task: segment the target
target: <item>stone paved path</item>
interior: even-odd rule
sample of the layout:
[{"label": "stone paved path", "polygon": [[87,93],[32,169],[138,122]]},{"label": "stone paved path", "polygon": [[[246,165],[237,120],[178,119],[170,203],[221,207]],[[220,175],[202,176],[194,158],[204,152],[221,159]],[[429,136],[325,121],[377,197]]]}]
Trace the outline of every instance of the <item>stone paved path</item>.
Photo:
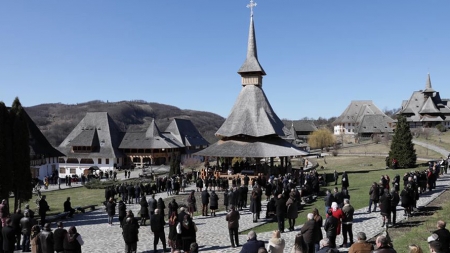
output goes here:
[{"label": "stone paved path", "polygon": [[[107,225],[107,216],[103,207],[97,210],[83,214],[76,214],[73,219],[68,219],[65,223],[66,228],[75,224],[86,242],[83,248],[83,252],[106,252],[110,253],[123,252],[124,245],[117,217],[115,219],[115,224],[111,227]],[[230,247],[227,225],[224,212],[219,212],[216,217],[195,217],[194,220],[198,227],[197,240],[200,246],[201,252],[239,252],[241,248],[232,248]],[[353,227],[354,234],[360,231],[364,231],[369,238],[377,235],[382,232],[380,212],[371,213],[367,213],[367,207],[355,211],[355,223]],[[425,206],[449,187],[450,175],[445,175],[437,181],[437,189],[432,192],[421,195],[418,206]],[[140,228],[138,247],[138,252],[151,252],[153,249],[153,238],[149,226],[145,226]],[[247,210],[241,211],[240,231],[250,229],[258,225],[264,222],[252,223],[252,215]],[[292,246],[296,235],[300,229],[301,225],[295,227],[295,231],[283,233],[282,236],[286,241],[286,248],[285,252],[288,252]],[[258,239],[266,241],[271,237],[271,232],[258,234]],[[398,207],[397,216],[397,220],[404,219],[402,207]],[[141,207],[136,204],[127,206],[136,214]],[[245,243],[246,239],[246,235],[240,235],[239,239],[241,244]],[[166,193],[160,193],[155,196],[166,198]],[[342,236],[338,236],[337,241],[338,246],[342,241]],[[264,218],[265,209],[260,213]],[[195,185],[192,185],[188,188],[193,189]],[[160,243],[159,247],[161,252],[162,245]],[[300,213],[300,215],[306,215],[306,213]],[[166,236],[168,232],[168,228],[166,228]],[[340,249],[344,251],[347,249]]]},{"label": "stone paved path", "polygon": [[[115,216],[115,224],[111,227],[107,225],[107,216],[103,207],[99,209],[88,213],[75,215],[73,219],[69,219],[64,223],[66,228],[73,225],[77,227],[85,242],[82,250],[87,253],[102,252],[114,253],[124,251],[124,244],[117,218]],[[216,217],[195,217],[194,220],[198,226],[197,241],[199,243],[201,252],[234,253],[239,252],[241,248],[231,248],[230,245],[227,226],[225,219],[225,212],[219,212]],[[367,213],[367,207],[355,211],[355,222],[353,226],[354,235],[360,231],[364,231],[370,239],[383,231],[381,217],[379,212],[371,213]],[[425,206],[442,193],[449,187],[450,175],[445,175],[437,181],[437,188],[430,193],[426,193],[420,196],[417,206]],[[152,252],[153,248],[153,238],[149,226],[140,227],[138,247],[138,252]],[[252,223],[252,216],[248,209],[241,212],[240,227],[240,231],[247,230],[264,223],[264,219],[257,223]],[[282,236],[286,241],[286,247],[285,252],[289,252],[294,242],[295,236],[303,225],[299,225],[295,227],[295,231],[283,233]],[[266,241],[270,239],[272,232],[258,234],[258,239]],[[404,219],[403,212],[403,208],[397,206],[397,221]],[[141,207],[138,204],[127,205],[136,215]],[[241,246],[246,240],[246,235],[240,235],[239,238]],[[164,198],[168,195],[165,193],[156,194],[156,198],[160,197]],[[342,235],[337,237],[337,245],[342,244]],[[263,202],[263,210],[260,217],[264,217],[266,202]],[[140,170],[136,170],[132,173],[132,177],[137,177]],[[49,190],[56,190],[58,186],[50,186]],[[191,184],[187,190],[194,189],[195,185]],[[438,150],[443,154],[448,152],[444,150]],[[162,246],[160,242],[159,247],[161,252]],[[166,237],[168,233],[168,229],[166,226]],[[340,251],[347,251],[343,247]],[[423,143],[415,143],[420,146]],[[300,213],[300,215],[306,215],[306,213]],[[66,188],[63,184],[61,187]]]}]

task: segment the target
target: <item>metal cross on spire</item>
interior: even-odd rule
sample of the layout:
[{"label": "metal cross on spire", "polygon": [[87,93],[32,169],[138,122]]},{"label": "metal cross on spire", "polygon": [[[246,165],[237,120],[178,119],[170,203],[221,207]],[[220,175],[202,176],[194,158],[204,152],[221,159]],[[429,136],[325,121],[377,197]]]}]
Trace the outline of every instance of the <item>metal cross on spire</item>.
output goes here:
[{"label": "metal cross on spire", "polygon": [[252,0],[250,0],[250,3],[245,7],[250,8],[251,12],[251,16],[253,16],[253,8],[256,7],[257,3]]}]

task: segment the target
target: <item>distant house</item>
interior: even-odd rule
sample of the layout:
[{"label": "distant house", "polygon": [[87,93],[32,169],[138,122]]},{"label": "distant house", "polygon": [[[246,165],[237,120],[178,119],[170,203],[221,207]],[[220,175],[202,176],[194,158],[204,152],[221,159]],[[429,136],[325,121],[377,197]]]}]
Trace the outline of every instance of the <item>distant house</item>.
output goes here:
[{"label": "distant house", "polygon": [[289,125],[290,123],[290,127],[285,126],[287,127],[289,131],[285,139],[289,141],[300,149],[306,151],[307,151],[309,146],[307,144],[310,133],[311,134],[318,129],[314,123],[313,121],[307,120],[296,120],[290,122],[286,121],[282,121],[286,124],[284,125]]},{"label": "distant house", "polygon": [[393,133],[394,120],[385,114],[370,100],[354,100],[350,104],[344,111],[333,123],[334,131],[334,135],[351,135],[354,137],[369,137],[374,135],[372,134]]},{"label": "distant house", "polygon": [[137,166],[141,166],[145,164],[159,165],[164,164],[168,164],[173,156],[180,156],[182,162],[193,157],[202,161],[204,157],[194,156],[192,154],[207,147],[209,144],[202,136],[190,120],[180,119],[173,119],[172,121],[164,131],[160,131],[154,120],[147,129],[143,131],[134,126],[129,127],[125,135],[120,144],[119,148],[125,155],[125,163],[129,164],[133,163]]},{"label": "distant house", "polygon": [[30,159],[30,167],[32,178],[38,178],[41,180],[43,180],[45,176],[52,176],[55,172],[57,176],[59,168],[59,158],[64,156],[64,154],[55,149],[48,141],[33,121],[25,111],[24,113],[28,123],[29,135]]},{"label": "distant house", "polygon": [[428,74],[425,90],[414,91],[410,99],[402,101],[401,110],[396,114],[406,116],[408,122],[411,128],[422,127],[434,127],[439,124],[443,124],[446,128],[450,128],[450,99],[441,99],[440,94],[432,88],[430,74]]},{"label": "distant house", "polygon": [[88,169],[92,167],[104,171],[112,170],[115,166],[123,163],[123,154],[118,148],[123,135],[115,123],[106,112],[88,112],[84,118],[79,123],[65,139],[57,149],[67,156],[60,159],[60,176],[71,175],[79,175],[83,173]]}]

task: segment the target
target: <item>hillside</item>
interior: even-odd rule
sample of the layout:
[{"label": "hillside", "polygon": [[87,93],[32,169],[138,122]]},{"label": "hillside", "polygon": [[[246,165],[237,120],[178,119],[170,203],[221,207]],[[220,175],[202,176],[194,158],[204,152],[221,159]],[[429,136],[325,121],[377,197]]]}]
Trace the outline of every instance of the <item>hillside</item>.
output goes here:
[{"label": "hillside", "polygon": [[217,114],[206,112],[191,110],[182,110],[173,106],[142,101],[124,101],[111,103],[99,101],[91,101],[89,102],[72,105],[58,103],[54,104],[43,104],[25,108],[26,111],[47,138],[52,145],[58,146],[80,121],[85,116],[86,112],[107,112],[117,124],[122,131],[125,131],[129,125],[141,125],[144,129],[154,117],[160,130],[164,130],[173,118],[190,119],[205,139],[212,143],[218,140],[214,135],[225,119]]}]

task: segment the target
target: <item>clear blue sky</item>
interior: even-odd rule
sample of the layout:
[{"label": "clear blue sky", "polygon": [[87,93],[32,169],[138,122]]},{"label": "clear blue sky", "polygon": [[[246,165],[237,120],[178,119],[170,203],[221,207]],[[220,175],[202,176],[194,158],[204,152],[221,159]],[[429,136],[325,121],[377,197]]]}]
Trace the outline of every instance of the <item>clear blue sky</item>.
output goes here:
[{"label": "clear blue sky", "polygon": [[[154,0],[36,1],[6,0],[0,2],[0,99],[9,106],[17,95],[25,107],[45,103],[58,103],[73,104],[92,100],[117,101],[138,99],[173,105],[183,109],[209,111],[227,117],[241,88],[240,77],[236,72],[245,60],[249,21],[248,0],[207,1],[201,0],[182,1]],[[450,99],[450,0],[340,0],[258,0],[254,13],[259,59],[267,74],[263,82],[263,87],[273,108],[280,118],[294,119],[339,116],[352,100],[372,100],[381,109],[399,108],[402,100],[409,99],[413,91],[424,89],[427,73],[431,73],[433,88],[441,93],[441,97]]]}]

